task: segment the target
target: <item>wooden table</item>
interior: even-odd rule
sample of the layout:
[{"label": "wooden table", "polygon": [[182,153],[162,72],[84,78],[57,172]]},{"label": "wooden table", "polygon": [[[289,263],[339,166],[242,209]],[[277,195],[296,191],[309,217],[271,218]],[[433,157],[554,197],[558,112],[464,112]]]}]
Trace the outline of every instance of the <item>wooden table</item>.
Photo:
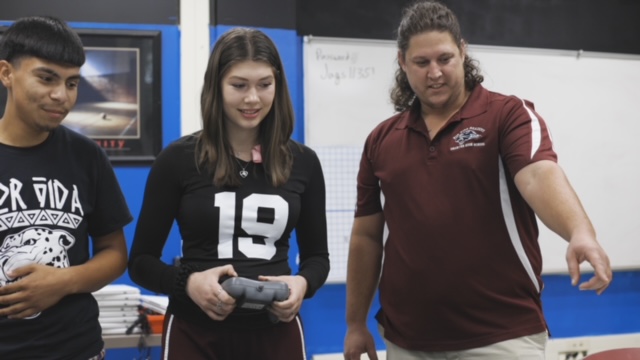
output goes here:
[{"label": "wooden table", "polygon": [[[105,349],[131,348],[137,348],[140,338],[141,334],[133,334],[129,335],[104,335],[103,339],[105,343]],[[162,334],[151,334],[146,337],[147,346],[152,347],[156,347],[161,345],[161,340]]]}]

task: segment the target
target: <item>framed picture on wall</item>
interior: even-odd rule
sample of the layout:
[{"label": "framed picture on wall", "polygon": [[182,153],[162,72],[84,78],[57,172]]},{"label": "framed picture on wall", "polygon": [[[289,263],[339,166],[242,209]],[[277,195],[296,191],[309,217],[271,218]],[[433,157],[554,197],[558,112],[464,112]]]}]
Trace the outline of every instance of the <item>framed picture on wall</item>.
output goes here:
[{"label": "framed picture on wall", "polygon": [[[93,140],[104,149],[113,163],[121,164],[151,163],[162,148],[161,70],[161,31],[137,31],[76,29],[82,40],[85,50],[86,60],[80,71],[81,78],[76,105],[63,121],[63,125],[85,135]],[[6,89],[1,86],[0,95],[0,116],[4,111]],[[0,37],[5,28],[0,28]]]}]

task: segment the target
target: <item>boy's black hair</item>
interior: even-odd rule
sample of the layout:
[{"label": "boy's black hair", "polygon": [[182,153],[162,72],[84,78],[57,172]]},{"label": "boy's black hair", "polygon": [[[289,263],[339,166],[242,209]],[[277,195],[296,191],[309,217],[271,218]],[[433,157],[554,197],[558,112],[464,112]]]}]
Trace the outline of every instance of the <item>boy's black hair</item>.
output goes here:
[{"label": "boy's black hair", "polygon": [[81,67],[85,61],[84,49],[80,38],[77,33],[73,30],[63,21],[57,18],[49,16],[35,16],[18,19],[2,35],[0,42],[0,60],[5,60],[9,62],[13,62],[23,57],[31,56],[57,63]]}]

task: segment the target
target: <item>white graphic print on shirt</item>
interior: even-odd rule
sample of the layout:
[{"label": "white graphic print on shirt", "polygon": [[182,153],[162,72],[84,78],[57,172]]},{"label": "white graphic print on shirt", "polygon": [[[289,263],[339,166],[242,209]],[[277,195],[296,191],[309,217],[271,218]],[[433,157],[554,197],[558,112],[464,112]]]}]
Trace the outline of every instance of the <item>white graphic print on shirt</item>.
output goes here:
[{"label": "white graphic print on shirt", "polygon": [[[17,280],[9,275],[10,271],[32,263],[36,263],[61,268],[70,267],[68,251],[76,241],[72,234],[60,228],[75,229],[81,223],[84,213],[78,197],[77,187],[73,185],[70,190],[56,179],[48,179],[36,176],[32,179],[32,187],[26,186],[18,179],[11,178],[8,184],[0,183],[0,230],[7,234],[2,241],[0,248],[0,287]],[[27,198],[36,198],[35,202],[24,201]],[[11,232],[11,229],[22,229],[17,232]]]}]

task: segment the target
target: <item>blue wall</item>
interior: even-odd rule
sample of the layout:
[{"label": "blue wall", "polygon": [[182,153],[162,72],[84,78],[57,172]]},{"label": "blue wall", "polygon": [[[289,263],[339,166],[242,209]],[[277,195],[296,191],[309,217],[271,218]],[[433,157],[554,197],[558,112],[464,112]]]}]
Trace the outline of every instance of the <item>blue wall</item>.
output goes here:
[{"label": "blue wall", "polygon": [[[617,271],[614,275],[614,281],[604,294],[599,296],[592,292],[583,292],[571,286],[569,275],[544,275],[543,305],[552,338],[559,338],[600,335],[622,334],[640,332],[640,271]],[[345,321],[346,291],[344,284],[328,284],[318,291],[315,297],[305,302],[302,311],[309,354],[332,353],[341,353],[346,329]],[[384,349],[384,345],[377,332],[373,314],[380,307],[376,297],[369,318],[369,327],[374,335],[378,349]],[[590,274],[585,274],[585,279]]]},{"label": "blue wall", "polygon": [[[70,25],[75,28],[92,29],[141,30],[150,30],[161,31],[162,63],[162,141],[163,147],[180,136],[180,34],[177,26],[163,25],[149,25],[90,23],[71,23]],[[127,166],[115,166],[115,172],[128,203],[130,210],[134,217],[134,221],[124,228],[129,249],[134,235],[136,221],[142,204],[143,193],[150,166]],[[165,248],[163,259],[170,264],[179,251],[179,238],[174,230]],[[138,349],[109,349],[107,353],[107,358],[116,360],[123,359],[137,359],[139,355]],[[126,273],[113,283],[134,285]],[[160,359],[160,349],[155,347],[152,351],[152,359]],[[149,292],[142,289],[143,294]]]},{"label": "blue wall", "polygon": [[[108,24],[102,23],[86,23],[74,22],[69,24],[74,28],[83,29],[101,29],[143,31],[148,30],[161,31],[162,65],[162,145],[165,146],[180,136],[180,33],[177,26],[165,25]],[[115,166],[115,172],[128,203],[130,210],[135,220],[125,227],[125,235],[130,247],[134,235],[136,220],[142,204],[143,194],[150,166],[145,164],[137,166],[128,165],[124,166]],[[179,237],[175,231],[171,235],[162,258],[170,264],[179,252]],[[126,272],[122,277],[114,282],[118,283],[133,284]]]}]

